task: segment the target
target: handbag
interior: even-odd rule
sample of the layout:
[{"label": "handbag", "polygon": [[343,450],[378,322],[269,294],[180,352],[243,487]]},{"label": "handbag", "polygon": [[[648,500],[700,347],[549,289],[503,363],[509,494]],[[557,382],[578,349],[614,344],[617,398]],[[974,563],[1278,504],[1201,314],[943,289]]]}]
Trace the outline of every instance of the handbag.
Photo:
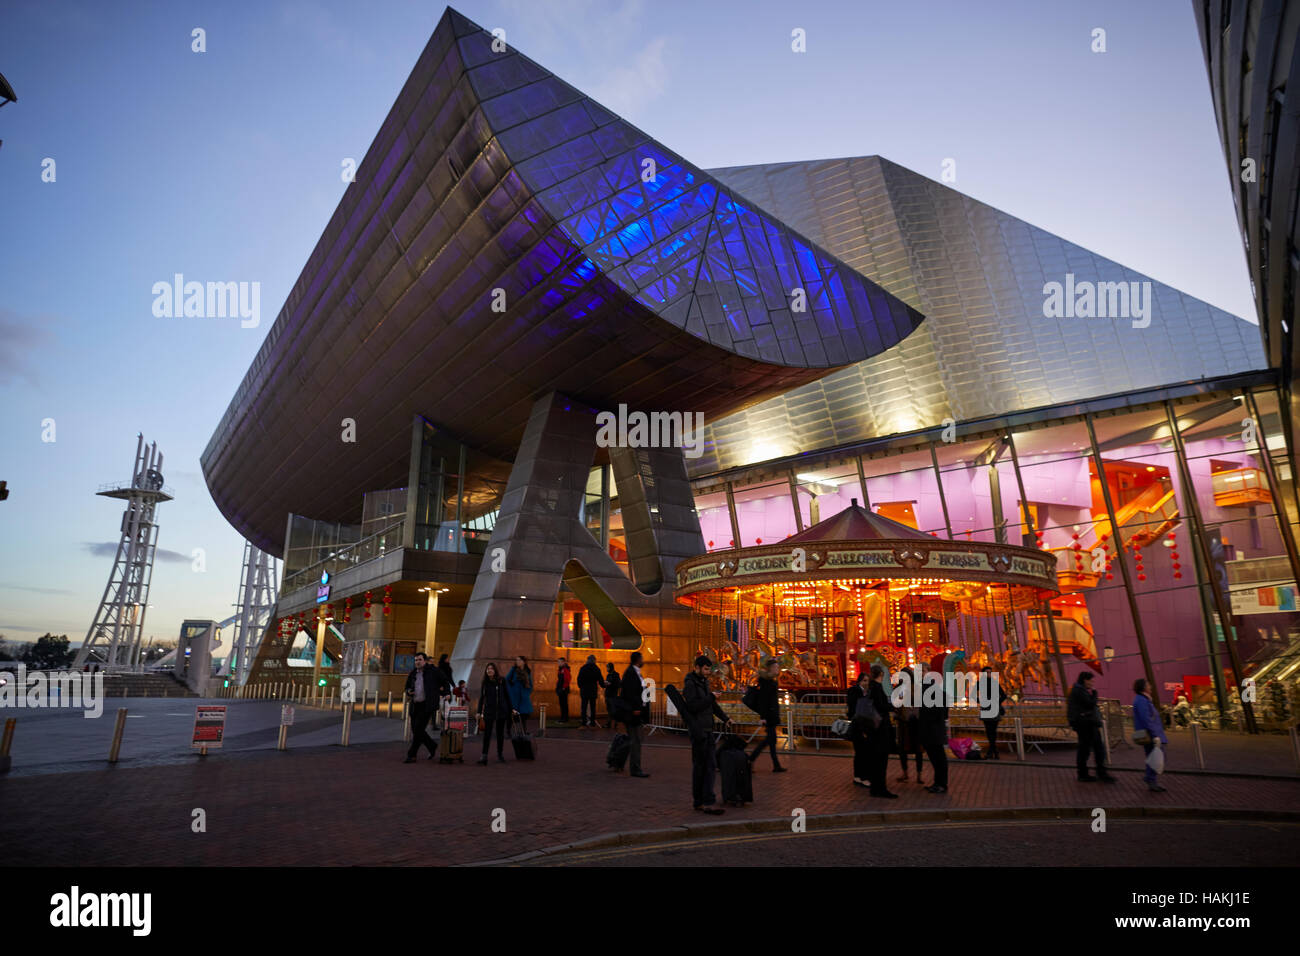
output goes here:
[{"label": "handbag", "polygon": [[1138,729],[1133,733],[1132,738],[1133,742],[1139,744],[1144,744],[1151,741],[1151,736],[1149,731],[1145,729]]},{"label": "handbag", "polygon": [[756,684],[747,688],[742,698],[741,702],[745,707],[754,712],[761,714],[758,699],[759,689]]}]

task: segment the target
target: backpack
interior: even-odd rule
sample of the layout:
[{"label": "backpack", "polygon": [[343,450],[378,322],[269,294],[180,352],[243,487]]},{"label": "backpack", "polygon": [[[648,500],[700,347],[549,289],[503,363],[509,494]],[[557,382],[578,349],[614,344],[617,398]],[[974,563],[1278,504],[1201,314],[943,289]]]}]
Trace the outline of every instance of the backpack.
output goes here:
[{"label": "backpack", "polygon": [[756,684],[747,688],[742,698],[741,703],[747,708],[756,713],[761,715],[759,700],[759,688]]},{"label": "backpack", "polygon": [[881,718],[874,705],[869,694],[864,694],[856,703],[854,715],[855,720],[862,720],[868,723],[873,730],[881,724]]}]

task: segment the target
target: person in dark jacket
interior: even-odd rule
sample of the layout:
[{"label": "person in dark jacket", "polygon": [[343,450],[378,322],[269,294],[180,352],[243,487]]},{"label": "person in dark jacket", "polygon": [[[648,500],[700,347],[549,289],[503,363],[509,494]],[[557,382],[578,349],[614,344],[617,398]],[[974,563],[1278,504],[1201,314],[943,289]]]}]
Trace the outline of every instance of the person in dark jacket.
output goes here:
[{"label": "person in dark jacket", "polygon": [[898,734],[898,750],[900,758],[901,775],[898,779],[902,783],[909,779],[908,766],[908,755],[913,754],[916,767],[916,782],[924,787],[923,774],[923,744],[920,732],[918,708],[907,706],[896,707],[895,716]]},{"label": "person in dark jacket", "polygon": [[438,668],[445,676],[448,686],[455,688],[456,684],[451,666],[449,662],[449,655],[444,653],[440,657],[438,664]]},{"label": "person in dark jacket", "polygon": [[649,777],[648,773],[643,772],[641,766],[641,727],[649,715],[649,706],[643,699],[644,687],[641,675],[643,656],[641,652],[632,652],[628,668],[623,673],[620,683],[618,710],[619,715],[618,719],[625,724],[629,738],[629,772],[632,777]]},{"label": "person in dark jacket", "polygon": [[415,762],[420,746],[425,746],[429,752],[429,760],[436,756],[437,744],[425,731],[430,720],[438,711],[441,699],[451,692],[443,672],[428,663],[428,657],[422,651],[415,655],[415,668],[407,675],[404,694],[411,703],[411,715],[412,739],[404,763]]},{"label": "person in dark jacket", "polygon": [[[1092,689],[1093,671],[1085,670],[1079,676],[1069,695],[1067,712],[1068,722],[1078,736],[1077,765],[1078,781],[1083,782],[1092,782],[1099,780],[1106,782],[1115,782],[1115,778],[1108,773],[1105,764],[1104,742],[1102,738],[1102,719],[1096,691]],[[1088,760],[1090,752],[1094,757],[1098,775],[1092,776],[1088,770]]]},{"label": "person in dark jacket", "polygon": [[620,696],[621,679],[613,663],[608,663],[605,678],[605,700],[610,729],[617,719],[616,714],[617,709],[616,702]]},{"label": "person in dark jacket", "polygon": [[569,722],[568,698],[571,686],[571,671],[566,658],[560,657],[558,663],[555,690],[559,705],[559,718],[561,722]]},{"label": "person in dark jacket", "polygon": [[519,720],[522,734],[527,734],[527,721],[533,710],[531,698],[533,687],[533,678],[531,669],[524,656],[520,655],[515,658],[515,663],[506,676],[507,689],[510,697],[512,709],[512,717]]},{"label": "person in dark jacket", "polygon": [[869,740],[872,729],[863,719],[856,717],[857,704],[868,692],[870,684],[870,671],[864,668],[859,674],[857,683],[850,687],[847,693],[847,718],[850,722],[850,739],[854,747],[853,770],[853,783],[864,787],[869,786],[870,765],[869,758]]},{"label": "person in dark jacket", "polygon": [[722,709],[708,685],[708,678],[711,672],[711,661],[706,655],[700,655],[695,660],[693,672],[685,677],[682,694],[687,711],[682,715],[690,737],[692,753],[692,792],[694,809],[712,815],[723,814],[724,809],[714,806],[716,799],[714,784],[716,772],[716,755],[712,735],[714,716],[722,721],[725,728],[730,725],[730,719]]},{"label": "person in dark jacket", "polygon": [[[948,792],[948,760],[945,744],[947,737],[948,701],[945,695],[940,698],[941,704],[935,705],[931,696],[931,703],[927,707],[924,680],[925,674],[933,672],[928,666],[924,665],[919,669],[922,682],[922,705],[917,714],[917,731],[922,745],[933,767],[934,783],[925,789],[932,793],[939,794]],[[943,695],[948,692],[941,686]],[[919,761],[918,757],[918,783],[919,779]]]},{"label": "person in dark jacket", "polygon": [[595,655],[589,655],[585,664],[579,669],[576,681],[579,690],[581,727],[593,729],[597,727],[596,714],[596,701],[600,690],[606,683],[602,677]]},{"label": "person in dark jacket", "polygon": [[780,663],[775,659],[769,659],[759,676],[757,686],[758,713],[765,728],[765,737],[748,756],[751,767],[766,747],[770,749],[774,772],[783,772],[787,769],[780,765],[777,753],[777,731],[780,725],[779,685]]},{"label": "person in dark jacket", "polygon": [[485,668],[477,708],[479,723],[483,733],[482,755],[478,763],[484,765],[488,764],[488,753],[493,729],[496,733],[498,762],[505,762],[503,751],[504,736],[512,715],[512,709],[509,692],[504,679],[500,677],[495,662],[489,662]]},{"label": "person in dark jacket", "polygon": [[[989,759],[1000,759],[997,747],[997,735],[998,725],[1004,714],[1003,704],[1007,697],[999,681],[997,689],[997,701],[995,717],[987,718],[981,718],[989,745]],[[981,681],[987,681],[991,686],[993,672],[991,666],[983,666],[981,670]]]},{"label": "person in dark jacket", "polygon": [[870,735],[869,743],[870,765],[871,772],[868,776],[872,797],[895,799],[899,796],[887,789],[887,768],[889,756],[895,745],[895,733],[890,715],[894,709],[889,694],[883,686],[884,668],[877,664],[871,667],[871,681],[867,689],[877,713],[880,717],[880,723]]}]

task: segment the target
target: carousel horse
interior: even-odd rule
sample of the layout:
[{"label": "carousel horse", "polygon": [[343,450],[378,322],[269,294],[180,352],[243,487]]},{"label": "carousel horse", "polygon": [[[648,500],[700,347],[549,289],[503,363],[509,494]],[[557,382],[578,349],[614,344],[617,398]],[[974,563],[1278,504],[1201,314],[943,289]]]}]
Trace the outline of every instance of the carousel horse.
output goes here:
[{"label": "carousel horse", "polygon": [[797,653],[795,660],[795,667],[791,670],[800,686],[817,686],[820,682],[820,675],[816,653],[811,651]]},{"label": "carousel horse", "polygon": [[979,648],[972,653],[970,657],[970,665],[977,670],[985,666],[996,666],[996,662],[991,652],[989,645],[985,642],[981,641]]}]

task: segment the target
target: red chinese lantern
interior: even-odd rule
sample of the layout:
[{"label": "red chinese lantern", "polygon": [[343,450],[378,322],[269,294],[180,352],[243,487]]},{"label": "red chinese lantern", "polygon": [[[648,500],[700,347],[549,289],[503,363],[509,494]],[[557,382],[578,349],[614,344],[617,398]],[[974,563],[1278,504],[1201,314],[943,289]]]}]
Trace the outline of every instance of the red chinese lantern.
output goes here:
[{"label": "red chinese lantern", "polygon": [[756,539],[756,544],[761,545],[762,543],[762,538],[760,537]]},{"label": "red chinese lantern", "polygon": [[714,541],[710,540],[708,543],[708,547],[711,548],[714,546]]},{"label": "red chinese lantern", "polygon": [[391,596],[392,585],[384,585],[383,613],[386,617],[390,614]]}]

